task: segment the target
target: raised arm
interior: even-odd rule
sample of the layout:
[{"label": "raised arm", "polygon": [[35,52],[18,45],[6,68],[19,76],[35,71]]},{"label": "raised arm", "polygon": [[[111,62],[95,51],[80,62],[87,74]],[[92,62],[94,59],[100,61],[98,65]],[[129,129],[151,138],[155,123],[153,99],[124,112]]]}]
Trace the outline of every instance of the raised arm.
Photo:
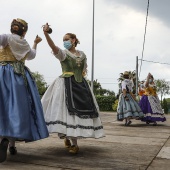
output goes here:
[{"label": "raised arm", "polygon": [[150,74],[149,72],[145,83],[145,87],[148,87],[149,85],[149,80],[151,76],[151,72]]},{"label": "raised arm", "polygon": [[59,50],[59,48],[55,45],[53,41],[49,35],[48,32],[50,28],[47,22],[46,25],[43,26],[43,28],[44,34],[48,44],[52,50],[54,54],[58,54]]},{"label": "raised arm", "polygon": [[27,56],[27,60],[31,60],[35,58],[36,54],[37,44],[41,42],[43,40],[37,35],[34,41],[34,43],[32,49],[32,51],[31,49]]},{"label": "raised arm", "polygon": [[34,41],[34,43],[32,49],[35,49],[36,51],[37,45],[37,44],[41,42],[43,40],[37,35]]}]

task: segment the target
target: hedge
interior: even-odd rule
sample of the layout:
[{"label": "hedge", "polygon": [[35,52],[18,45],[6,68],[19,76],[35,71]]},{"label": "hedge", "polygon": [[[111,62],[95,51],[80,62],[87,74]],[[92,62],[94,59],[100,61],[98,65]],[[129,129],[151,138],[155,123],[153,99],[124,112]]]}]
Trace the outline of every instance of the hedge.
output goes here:
[{"label": "hedge", "polygon": [[100,109],[100,111],[113,111],[112,106],[116,99],[116,97],[114,96],[102,96],[96,95],[98,96],[95,96]]}]

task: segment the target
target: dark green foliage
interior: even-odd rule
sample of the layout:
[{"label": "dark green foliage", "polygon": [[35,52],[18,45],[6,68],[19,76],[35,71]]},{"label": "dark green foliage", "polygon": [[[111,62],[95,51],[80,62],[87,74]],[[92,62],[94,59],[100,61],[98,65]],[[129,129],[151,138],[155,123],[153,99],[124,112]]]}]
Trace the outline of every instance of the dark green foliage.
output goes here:
[{"label": "dark green foliage", "polygon": [[103,96],[97,95],[96,98],[98,104],[100,109],[100,111],[113,111],[112,106],[116,99],[116,97],[114,96]]},{"label": "dark green foliage", "polygon": [[[103,89],[101,85],[98,81],[97,79],[93,81],[93,91],[96,98],[98,104],[101,111],[113,111],[112,106],[116,99],[114,91],[106,90],[108,89]],[[87,80],[90,85],[91,85],[91,82],[88,80]]]},{"label": "dark green foliage", "polygon": [[170,113],[170,98],[166,98],[167,105],[168,109],[168,113]]},{"label": "dark green foliage", "polygon": [[[110,96],[111,95],[115,96],[115,95],[114,91],[106,90],[108,89],[103,89],[101,85],[98,81],[97,79],[93,81],[93,92],[95,96],[99,95],[100,96],[104,96],[105,95]],[[91,87],[91,81],[87,80],[87,81],[90,85]]]},{"label": "dark green foliage", "polygon": [[43,75],[42,75],[37,72],[32,72],[32,76],[34,77],[38,90],[38,91],[40,95],[41,98],[45,92],[46,91],[48,86],[47,85],[47,84],[44,79]]},{"label": "dark green foliage", "polygon": [[158,79],[154,81],[156,85],[158,95],[159,93],[161,97],[161,103],[162,105],[162,100],[163,96],[170,94],[170,83],[164,79]]},{"label": "dark green foliage", "polygon": [[164,113],[167,114],[168,112],[168,104],[165,98],[164,98],[162,102],[162,109],[164,109]]}]

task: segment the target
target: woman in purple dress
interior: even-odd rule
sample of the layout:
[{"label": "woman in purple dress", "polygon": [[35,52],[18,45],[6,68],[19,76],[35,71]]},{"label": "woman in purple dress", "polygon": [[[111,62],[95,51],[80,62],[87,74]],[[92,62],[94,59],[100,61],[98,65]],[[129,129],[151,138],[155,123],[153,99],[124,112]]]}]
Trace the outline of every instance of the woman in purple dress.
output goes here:
[{"label": "woman in purple dress", "polygon": [[163,110],[162,110],[160,102],[156,92],[156,87],[154,81],[154,76],[149,73],[145,82],[144,85],[145,92],[141,98],[139,104],[144,114],[144,118],[142,118],[142,121],[146,122],[147,124],[152,123],[154,124],[152,125],[157,125],[158,120],[159,121],[163,122],[167,120],[166,119],[164,116]]}]

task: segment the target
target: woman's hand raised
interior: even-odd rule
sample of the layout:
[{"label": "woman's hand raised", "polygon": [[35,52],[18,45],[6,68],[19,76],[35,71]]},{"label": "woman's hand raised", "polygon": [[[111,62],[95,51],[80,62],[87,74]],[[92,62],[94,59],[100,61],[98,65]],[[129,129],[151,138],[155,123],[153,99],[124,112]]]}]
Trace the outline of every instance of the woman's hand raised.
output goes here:
[{"label": "woman's hand raised", "polygon": [[50,34],[52,33],[52,29],[49,27],[50,25],[49,26],[47,22],[44,26],[43,24],[43,28],[44,34],[46,32]]},{"label": "woman's hand raised", "polygon": [[37,35],[34,41],[34,43],[38,44],[38,43],[42,41],[41,37],[40,37]]}]

